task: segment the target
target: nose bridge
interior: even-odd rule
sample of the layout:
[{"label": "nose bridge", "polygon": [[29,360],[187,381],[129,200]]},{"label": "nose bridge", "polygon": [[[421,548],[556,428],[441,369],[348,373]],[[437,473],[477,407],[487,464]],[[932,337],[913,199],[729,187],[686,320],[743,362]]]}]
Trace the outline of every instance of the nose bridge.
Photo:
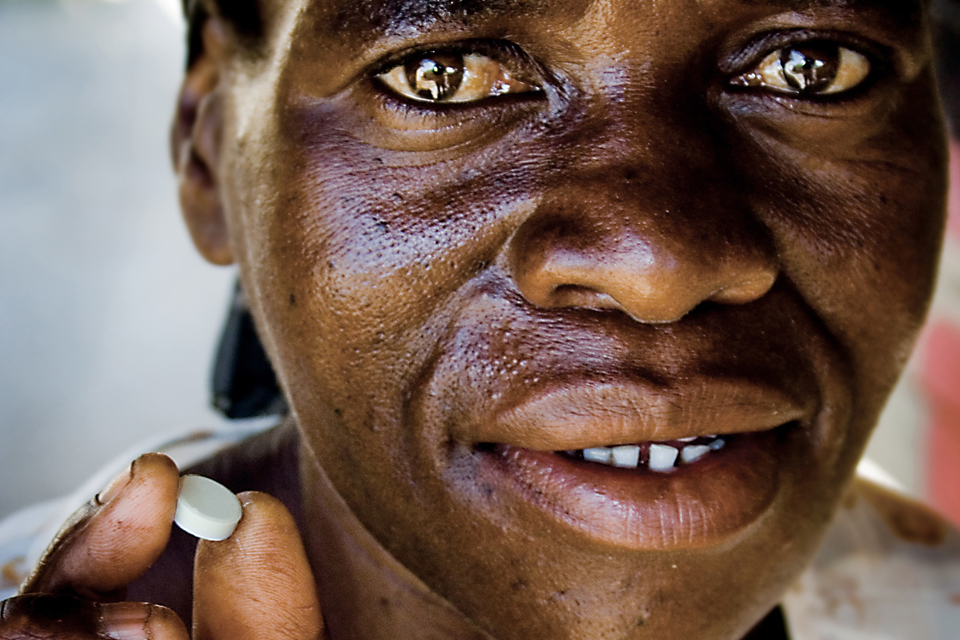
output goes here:
[{"label": "nose bridge", "polygon": [[743,304],[763,296],[773,284],[779,270],[771,238],[735,195],[734,185],[721,183],[703,167],[680,167],[662,157],[650,162],[593,168],[588,175],[569,176],[542,200],[539,207],[523,222],[507,248],[510,267],[521,293],[531,302],[542,307],[617,308],[643,323],[675,322],[705,300],[725,304]]}]

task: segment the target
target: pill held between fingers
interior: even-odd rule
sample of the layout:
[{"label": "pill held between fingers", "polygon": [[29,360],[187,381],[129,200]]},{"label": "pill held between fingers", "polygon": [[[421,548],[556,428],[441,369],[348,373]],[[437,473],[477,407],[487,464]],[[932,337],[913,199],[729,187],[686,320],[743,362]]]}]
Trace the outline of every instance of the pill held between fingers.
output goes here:
[{"label": "pill held between fingers", "polygon": [[242,515],[242,506],[236,495],[226,487],[206,477],[195,475],[185,475],[181,479],[177,508],[174,520],[181,529],[199,538],[214,541],[226,540],[233,533]]}]

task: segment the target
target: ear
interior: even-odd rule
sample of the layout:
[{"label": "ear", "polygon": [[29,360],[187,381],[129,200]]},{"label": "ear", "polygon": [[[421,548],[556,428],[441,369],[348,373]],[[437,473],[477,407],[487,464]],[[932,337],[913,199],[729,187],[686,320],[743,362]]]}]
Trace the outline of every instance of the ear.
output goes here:
[{"label": "ear", "polygon": [[226,44],[223,26],[216,16],[208,16],[202,28],[202,50],[188,69],[180,92],[171,134],[172,158],[179,185],[179,199],[183,215],[195,245],[204,258],[214,264],[225,265],[234,262],[223,205],[218,164],[223,122],[222,96],[219,92],[222,65],[225,61]]}]

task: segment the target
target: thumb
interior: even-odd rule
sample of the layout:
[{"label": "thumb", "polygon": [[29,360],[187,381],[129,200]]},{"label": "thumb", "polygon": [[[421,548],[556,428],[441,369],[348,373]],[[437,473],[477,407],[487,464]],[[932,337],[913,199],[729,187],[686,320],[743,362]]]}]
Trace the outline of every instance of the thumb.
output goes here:
[{"label": "thumb", "polygon": [[136,460],[93,501],[74,514],[45,553],[37,567],[21,588],[21,593],[61,593],[99,601],[121,599],[126,586],[142,574],[162,553],[168,542],[177,502],[179,473],[172,459],[160,454],[145,454]]},{"label": "thumb", "polygon": [[196,553],[194,575],[194,640],[316,640],[323,636],[323,624],[314,579],[299,532],[291,515],[282,503],[267,494],[252,492],[240,494],[243,516],[234,534],[226,540],[217,542],[201,540]]}]

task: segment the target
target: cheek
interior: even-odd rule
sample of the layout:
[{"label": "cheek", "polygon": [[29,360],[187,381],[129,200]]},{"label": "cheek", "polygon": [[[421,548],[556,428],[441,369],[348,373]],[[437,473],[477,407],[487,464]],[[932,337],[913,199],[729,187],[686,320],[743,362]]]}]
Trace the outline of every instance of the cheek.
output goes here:
[{"label": "cheek", "polygon": [[885,104],[877,113],[861,114],[863,121],[814,121],[806,130],[799,124],[740,138],[738,163],[758,169],[746,180],[752,208],[773,234],[784,276],[826,325],[826,329],[840,344],[850,358],[858,386],[858,397],[869,406],[882,402],[904,363],[926,311],[932,288],[943,224],[944,158],[940,142],[941,125],[927,81],[919,81],[901,104]]},{"label": "cheek", "polygon": [[[384,427],[401,424],[403,404],[456,314],[464,285],[490,266],[509,231],[507,221],[524,210],[525,202],[517,176],[511,177],[517,191],[508,198],[498,186],[504,180],[498,168],[469,166],[466,160],[423,166],[401,166],[394,156],[346,137],[338,138],[333,127],[313,136],[322,142],[297,148],[292,144],[276,157],[271,208],[264,208],[255,237],[248,233],[250,276],[255,278],[264,326],[279,375],[302,420],[310,416],[330,416],[338,428],[323,427],[323,436],[348,455],[360,438],[377,457],[397,448],[397,430]],[[508,159],[503,159],[503,173],[511,169]]]}]

